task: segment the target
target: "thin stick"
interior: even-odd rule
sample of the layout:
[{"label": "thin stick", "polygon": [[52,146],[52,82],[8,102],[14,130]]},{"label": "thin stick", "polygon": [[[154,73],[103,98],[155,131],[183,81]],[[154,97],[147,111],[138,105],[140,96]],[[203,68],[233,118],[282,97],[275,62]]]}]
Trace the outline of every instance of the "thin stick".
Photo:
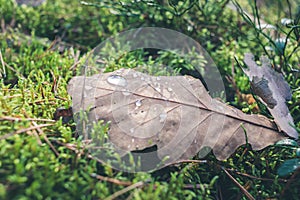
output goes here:
[{"label": "thin stick", "polygon": [[7,139],[7,138],[17,134],[20,134],[28,131],[35,130],[39,128],[42,128],[54,125],[52,124],[40,124],[42,125],[32,126],[27,128],[21,129],[17,131],[10,133],[4,135],[0,137],[0,140]]},{"label": "thin stick", "polygon": [[2,33],[5,33],[6,31],[5,22],[3,17],[1,20],[1,25]]},{"label": "thin stick", "polygon": [[128,181],[123,181],[116,179],[108,177],[102,176],[94,173],[92,174],[91,175],[91,176],[97,178],[99,180],[108,182],[118,185],[124,186],[128,186],[132,185],[132,182]]},{"label": "thin stick", "polygon": [[6,75],[5,65],[8,69],[9,69],[18,74],[20,77],[25,78],[23,75],[12,67],[8,65],[8,64],[4,62],[1,51],[0,52],[0,60],[4,71],[4,75]]},{"label": "thin stick", "polygon": [[[227,169],[227,170],[239,175],[254,179],[259,180],[266,181],[270,181],[274,182],[276,180],[269,178],[263,178],[254,176],[244,173],[231,169]],[[285,179],[277,179],[278,181],[285,182],[289,182]]]},{"label": "thin stick", "polygon": [[229,172],[224,168],[222,167],[223,170],[230,179],[237,185],[244,194],[249,200],[255,200],[255,198],[241,185],[235,178],[231,176]]},{"label": "thin stick", "polygon": [[172,165],[184,163],[207,163],[207,160],[181,160],[174,162],[168,165]]},{"label": "thin stick", "polygon": [[[42,135],[47,144],[48,144],[53,151],[56,155],[58,158],[59,154],[58,152],[49,140],[46,135],[41,128],[38,127],[37,130],[39,133],[39,135]],[[31,122],[34,126],[38,126],[38,125],[35,121],[31,121]]]},{"label": "thin stick", "polygon": [[[42,145],[42,141],[41,141],[39,136],[37,132],[36,131],[36,130],[33,130],[33,133],[37,140],[39,145]],[[36,123],[34,124],[31,122],[32,125],[34,126],[38,125]],[[25,112],[25,116],[27,117],[28,116]],[[38,128],[37,130],[42,130],[39,128]]]},{"label": "thin stick", "polygon": [[45,100],[47,99],[37,100],[33,102],[29,102],[29,105],[41,104],[45,102],[46,101],[48,101],[49,104],[53,105],[57,104],[54,102],[58,99],[54,98],[48,98],[50,99]]},{"label": "thin stick", "polygon": [[116,192],[110,196],[104,199],[107,200],[112,200],[120,196],[121,195],[122,195],[129,191],[142,186],[144,185],[144,182],[140,181],[125,188]]},{"label": "thin stick", "polygon": [[2,65],[3,73],[4,77],[6,77],[5,63],[4,62],[1,50],[0,51],[0,60]]},{"label": "thin stick", "polygon": [[55,122],[55,120],[48,119],[32,118],[24,118],[18,117],[6,116],[2,116],[4,117],[0,117],[0,121],[34,121],[49,122]]}]

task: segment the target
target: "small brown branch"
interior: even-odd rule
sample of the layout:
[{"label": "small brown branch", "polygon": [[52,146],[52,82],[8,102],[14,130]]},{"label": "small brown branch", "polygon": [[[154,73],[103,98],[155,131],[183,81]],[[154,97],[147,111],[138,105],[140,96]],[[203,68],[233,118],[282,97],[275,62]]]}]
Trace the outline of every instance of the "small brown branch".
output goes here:
[{"label": "small brown branch", "polygon": [[34,121],[49,122],[55,122],[55,120],[48,119],[32,118],[24,118],[18,117],[6,116],[2,116],[1,118],[0,116],[0,121]]},{"label": "small brown branch", "polygon": [[[267,178],[263,178],[250,175],[245,173],[239,172],[235,170],[231,169],[225,169],[239,175],[254,179],[264,181],[270,181],[274,182],[275,180],[276,179]],[[285,179],[277,179],[278,181],[285,182],[289,182]]]},{"label": "small brown branch", "polygon": [[57,91],[57,86],[58,88],[57,83],[57,78],[55,76],[53,71],[51,69],[50,71],[51,74],[53,79],[52,89],[51,87],[51,92],[55,94],[56,97]]},{"label": "small brown branch", "polygon": [[174,162],[169,165],[172,165],[186,163],[207,163],[207,160],[181,160]]},{"label": "small brown branch", "polygon": [[45,133],[41,130],[41,133],[39,130],[40,135],[42,135],[47,144],[48,144],[58,158],[59,154],[55,147],[54,147],[47,137]]},{"label": "small brown branch", "polygon": [[144,182],[140,181],[125,188],[116,192],[110,196],[104,199],[107,200],[111,200],[115,199],[120,196],[126,193],[131,190],[141,187],[144,185]]},{"label": "small brown branch", "polygon": [[[42,143],[40,139],[39,135],[36,130],[33,130],[33,133],[36,138],[39,145],[42,145]],[[31,120],[31,125],[36,126],[38,125],[34,122],[34,124]],[[41,128],[37,128],[38,131],[41,131]],[[28,117],[28,116],[25,112],[25,116]]]},{"label": "small brown branch", "polygon": [[[74,61],[73,65],[69,68],[69,70],[73,70],[76,69],[76,68],[81,61],[79,58],[80,58],[80,51],[76,51],[76,52],[75,54],[74,48],[70,48],[69,50],[72,57],[73,57]],[[86,56],[83,56],[83,58],[84,60]]]},{"label": "small brown branch", "polygon": [[6,76],[5,64],[3,58],[1,50],[0,51],[0,60],[2,65],[4,77]]},{"label": "small brown branch", "polygon": [[7,99],[11,99],[19,97],[23,97],[23,95],[19,94],[15,94],[17,95],[7,96],[6,97]]},{"label": "small brown branch", "polygon": [[249,200],[255,200],[255,199],[242,185],[232,176],[231,175],[225,168],[222,168],[223,170],[230,179],[237,185],[244,194]]},{"label": "small brown branch", "polygon": [[[58,152],[49,140],[46,135],[41,128],[38,127],[36,130],[39,132],[39,135],[43,136],[43,137],[46,142],[50,147],[58,158],[59,154]],[[31,124],[37,127],[38,125],[35,121],[31,121]],[[24,110],[24,114],[27,118],[28,116],[27,114]]]},{"label": "small brown branch", "polygon": [[113,178],[102,176],[94,173],[92,174],[91,175],[91,176],[97,178],[99,180],[108,182],[118,185],[124,186],[128,186],[132,185],[132,182],[128,181],[123,181]]},{"label": "small brown branch", "polygon": [[6,76],[6,72],[5,67],[6,67],[16,73],[23,78],[24,78],[24,76],[13,68],[13,67],[10,66],[4,61],[1,50],[0,53],[0,61],[3,69],[3,73],[5,77]]},{"label": "small brown branch", "polygon": [[59,96],[55,96],[55,98],[60,100],[67,101],[69,100],[66,98],[64,98]]},{"label": "small brown branch", "polygon": [[78,66],[78,63],[79,65],[81,61],[79,60],[75,62],[74,63],[69,69],[69,70],[73,70],[77,68],[76,67]]},{"label": "small brown branch", "polygon": [[43,103],[47,101],[49,103],[47,104],[53,105],[57,104],[54,102],[58,99],[54,98],[48,98],[50,99],[45,100],[47,99],[37,100],[33,102],[29,102],[29,105],[38,105]]},{"label": "small brown branch", "polygon": [[52,124],[40,124],[42,125],[33,126],[26,128],[24,128],[14,132],[6,134],[0,137],[0,140],[7,139],[7,138],[17,134],[19,134],[33,130],[35,130],[39,128],[42,128],[54,125]]},{"label": "small brown branch", "polygon": [[42,143],[38,134],[36,130],[32,130],[34,131],[28,131],[27,134],[30,135],[34,135],[36,137],[37,141],[38,144],[41,145],[42,145]]}]

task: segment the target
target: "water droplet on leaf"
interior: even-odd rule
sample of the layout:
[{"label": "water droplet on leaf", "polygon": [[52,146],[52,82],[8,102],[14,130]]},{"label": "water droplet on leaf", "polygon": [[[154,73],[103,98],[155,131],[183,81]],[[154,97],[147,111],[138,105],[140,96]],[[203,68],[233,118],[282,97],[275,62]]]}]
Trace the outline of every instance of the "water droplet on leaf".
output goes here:
[{"label": "water droplet on leaf", "polygon": [[127,83],[126,79],[121,76],[117,75],[112,75],[107,78],[107,82],[113,85],[124,87],[128,84]]},{"label": "water droplet on leaf", "polygon": [[167,114],[165,113],[161,113],[159,116],[160,120],[158,120],[162,123],[166,120]]},{"label": "water droplet on leaf", "polygon": [[161,91],[162,90],[158,87],[154,89],[156,90],[156,91],[160,93]]},{"label": "water droplet on leaf", "polygon": [[85,89],[88,90],[92,89],[94,87],[89,86],[85,86]]},{"label": "water droplet on leaf", "polygon": [[122,94],[125,96],[127,96],[131,94],[131,92],[129,90],[125,89],[126,90],[122,90]]},{"label": "water droplet on leaf", "polygon": [[142,100],[137,100],[135,103],[136,106],[139,107],[142,105]]}]

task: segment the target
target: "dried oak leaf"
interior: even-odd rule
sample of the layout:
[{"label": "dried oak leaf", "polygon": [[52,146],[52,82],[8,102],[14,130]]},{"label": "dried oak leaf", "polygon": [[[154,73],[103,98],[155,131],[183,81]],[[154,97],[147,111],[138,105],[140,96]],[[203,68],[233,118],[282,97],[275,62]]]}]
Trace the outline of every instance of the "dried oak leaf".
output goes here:
[{"label": "dried oak leaf", "polygon": [[272,69],[270,62],[267,57],[262,56],[260,59],[262,66],[258,66],[254,60],[254,56],[251,53],[245,54],[244,61],[249,69],[243,69],[244,73],[248,76],[251,82],[250,83],[254,93],[259,96],[262,101],[267,107],[273,117],[275,122],[280,130],[285,132],[289,136],[294,138],[298,138],[298,134],[295,128],[293,128],[294,124],[293,119],[290,113],[286,104],[286,101],[290,100],[292,96],[290,88],[287,82],[285,81],[283,76]]},{"label": "dried oak leaf", "polygon": [[111,122],[109,133],[109,141],[122,151],[126,152],[140,150],[157,145],[157,156],[161,159],[167,158],[166,165],[179,160],[193,157],[205,147],[210,147],[217,159],[223,160],[229,157],[239,146],[249,142],[254,150],[259,150],[284,138],[278,131],[274,123],[265,117],[258,115],[249,115],[210,97],[200,80],[187,76],[166,76],[154,77],[129,69],[122,69],[114,72],[94,75],[89,77],[78,76],[71,79],[68,85],[68,93],[72,96],[74,114],[81,109],[89,109],[89,120],[94,121],[102,120]]}]

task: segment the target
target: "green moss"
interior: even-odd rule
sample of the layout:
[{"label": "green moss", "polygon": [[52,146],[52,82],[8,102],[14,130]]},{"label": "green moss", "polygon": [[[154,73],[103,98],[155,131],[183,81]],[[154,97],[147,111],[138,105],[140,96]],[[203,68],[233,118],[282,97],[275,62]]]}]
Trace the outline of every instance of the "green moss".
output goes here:
[{"label": "green moss", "polygon": [[[226,76],[232,77],[241,93],[246,94],[251,92],[247,79],[234,59],[242,60],[244,53],[250,51],[258,56],[265,53],[257,39],[264,45],[268,45],[265,37],[258,36],[254,28],[244,23],[241,17],[224,6],[227,1],[222,1],[193,4],[194,1],[181,1],[177,4],[147,5],[125,0],[125,6],[106,1],[99,5],[99,1],[93,1],[98,6],[87,6],[71,0],[58,1],[50,0],[38,7],[18,6],[11,1],[0,0],[0,14],[3,24],[0,36],[0,49],[5,66],[0,63],[0,199],[103,199],[127,187],[105,180],[98,180],[93,175],[98,174],[115,179],[135,183],[143,181],[146,186],[132,189],[117,198],[125,199],[129,197],[133,199],[215,199],[220,196],[224,199],[247,199],[240,195],[240,190],[224,172],[221,168],[231,169],[230,174],[257,199],[276,198],[298,198],[299,179],[292,180],[289,175],[283,178],[290,181],[289,186],[277,176],[277,169],[285,161],[297,157],[295,149],[272,146],[260,151],[252,151],[248,145],[238,148],[230,158],[222,162],[217,160],[211,152],[206,158],[209,162],[202,164],[182,164],[166,168],[158,172],[129,174],[118,172],[88,157],[86,152],[79,150],[83,139],[76,133],[73,121],[63,125],[62,120],[51,121],[56,108],[72,106],[71,100],[66,91],[68,80],[80,72],[80,64],[74,65],[77,61],[81,63],[85,60],[85,52],[110,36],[123,30],[143,26],[159,26],[174,29],[186,34],[198,41],[209,53],[219,68],[224,80]],[[124,67],[136,68],[154,75],[171,75],[182,70],[191,71],[193,67],[177,56],[168,52],[159,52],[154,55],[139,50],[129,53],[118,60],[111,60],[105,67],[108,72]],[[294,52],[295,43],[291,43],[279,56],[274,51],[270,55],[274,64],[282,66],[281,70],[293,91],[293,98],[288,104],[298,129],[300,129],[299,84],[299,73],[293,71],[291,67],[299,71],[299,51]],[[250,112],[252,108],[245,102],[238,102],[235,89],[225,80],[228,99],[231,103]],[[96,127],[104,133],[108,129],[105,125],[97,123]],[[33,126],[49,123],[49,126],[38,129]],[[162,69],[163,64],[170,66],[171,70]],[[55,38],[62,40],[63,42],[52,43]],[[288,60],[283,58],[282,53],[287,56],[291,55]],[[81,50],[79,60],[75,55]],[[40,120],[31,121],[32,117]],[[77,152],[70,147],[78,148]]]}]

